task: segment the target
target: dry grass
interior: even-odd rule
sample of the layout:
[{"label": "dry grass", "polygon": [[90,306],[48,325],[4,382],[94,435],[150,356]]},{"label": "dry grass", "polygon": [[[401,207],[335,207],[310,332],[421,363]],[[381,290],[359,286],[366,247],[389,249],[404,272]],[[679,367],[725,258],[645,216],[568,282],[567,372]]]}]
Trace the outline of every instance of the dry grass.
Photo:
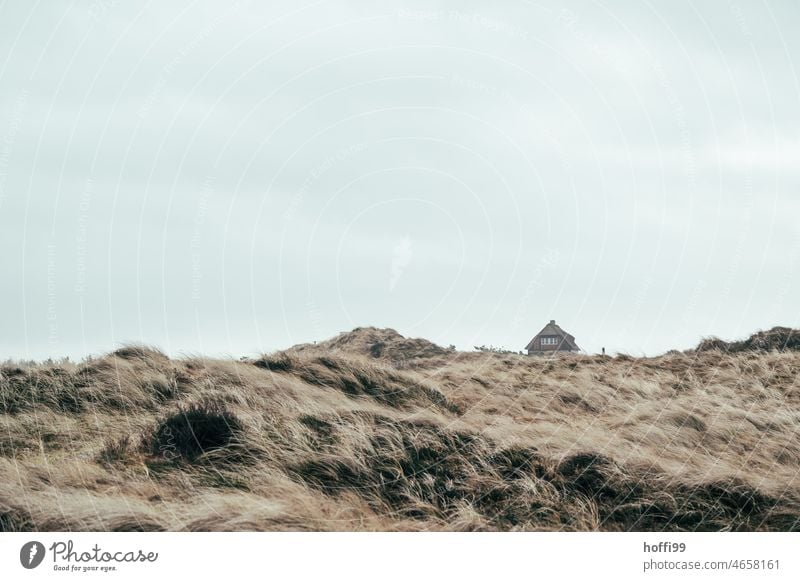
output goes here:
[{"label": "dry grass", "polygon": [[571,356],[551,360],[506,354],[453,352],[419,339],[406,339],[391,330],[357,329],[319,345],[304,345],[253,361],[171,360],[155,349],[134,345],[85,364],[4,365],[0,370],[0,530],[800,530],[800,385],[800,351],[756,350],[775,341],[753,340],[750,350],[705,342],[697,353],[672,353],[654,358]]}]

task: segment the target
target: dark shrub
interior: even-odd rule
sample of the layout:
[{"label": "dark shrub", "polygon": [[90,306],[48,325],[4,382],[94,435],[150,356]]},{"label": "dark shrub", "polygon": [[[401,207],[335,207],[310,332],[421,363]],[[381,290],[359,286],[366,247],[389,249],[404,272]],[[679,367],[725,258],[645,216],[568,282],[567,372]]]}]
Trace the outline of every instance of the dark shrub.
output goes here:
[{"label": "dark shrub", "polygon": [[598,502],[628,498],[635,494],[635,482],[619,475],[619,467],[611,459],[597,453],[578,453],[564,459],[558,466],[557,471],[566,489],[572,493],[577,492],[586,496]]},{"label": "dark shrub", "polygon": [[761,331],[754,334],[737,346],[739,351],[770,351],[774,350],[783,351],[787,351],[800,350],[800,331],[784,327],[775,327],[767,331]]},{"label": "dark shrub", "polygon": [[372,357],[377,358],[381,357],[384,352],[386,346],[385,342],[379,341],[369,346],[369,352]]},{"label": "dark shrub", "polygon": [[730,348],[730,344],[720,338],[714,337],[702,339],[695,350],[699,352],[712,351],[720,351],[727,352]]},{"label": "dark shrub", "polygon": [[163,456],[168,459],[184,458],[190,460],[194,460],[205,452],[225,448],[233,444],[243,430],[240,420],[230,412],[218,406],[203,404],[181,409],[176,413],[168,417],[159,424],[152,439],[151,452]]},{"label": "dark shrub", "polygon": [[733,353],[745,352],[778,351],[793,351],[800,350],[800,331],[785,327],[775,327],[766,331],[760,331],[741,341],[727,342],[715,337],[704,339],[696,348],[697,352],[716,350]]},{"label": "dark shrub", "polygon": [[21,512],[8,507],[4,507],[0,504],[0,532],[23,532],[35,530],[34,525],[29,517]]},{"label": "dark shrub", "polygon": [[286,353],[276,353],[278,354],[264,355],[253,363],[255,366],[274,372],[289,372],[295,368],[295,360]]}]

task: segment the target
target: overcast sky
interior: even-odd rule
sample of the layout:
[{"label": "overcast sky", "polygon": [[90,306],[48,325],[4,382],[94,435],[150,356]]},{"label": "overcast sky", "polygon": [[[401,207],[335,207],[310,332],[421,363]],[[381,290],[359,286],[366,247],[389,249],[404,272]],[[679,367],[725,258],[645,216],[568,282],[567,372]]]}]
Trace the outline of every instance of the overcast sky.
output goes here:
[{"label": "overcast sky", "polygon": [[485,343],[519,350],[552,318],[585,350],[652,354],[693,345],[704,335],[737,338],[773,325],[800,326],[800,6],[795,2],[579,2],[418,2],[165,2],[38,2],[15,0],[0,3],[0,359],[93,355],[132,341],[154,344],[173,354],[252,355],[371,324],[467,349]]}]

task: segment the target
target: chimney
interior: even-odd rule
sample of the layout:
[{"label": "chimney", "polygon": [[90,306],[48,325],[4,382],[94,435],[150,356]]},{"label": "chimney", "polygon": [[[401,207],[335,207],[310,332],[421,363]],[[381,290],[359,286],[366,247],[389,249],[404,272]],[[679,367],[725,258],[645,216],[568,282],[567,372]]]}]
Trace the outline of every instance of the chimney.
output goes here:
[{"label": "chimney", "polygon": [[556,321],[554,320],[550,320],[550,324],[553,325],[557,324],[556,323]]}]

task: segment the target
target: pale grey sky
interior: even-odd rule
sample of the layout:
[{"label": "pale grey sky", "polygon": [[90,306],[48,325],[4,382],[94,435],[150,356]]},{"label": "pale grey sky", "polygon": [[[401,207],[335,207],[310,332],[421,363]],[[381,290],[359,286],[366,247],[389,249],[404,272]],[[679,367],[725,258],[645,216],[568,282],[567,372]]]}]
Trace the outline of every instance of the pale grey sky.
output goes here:
[{"label": "pale grey sky", "polygon": [[776,325],[799,326],[800,246],[800,6],[795,2],[574,2],[369,2],[148,2],[36,2],[13,0],[0,3],[0,242],[2,246],[0,358],[74,357],[111,350],[122,342],[143,340],[169,352],[244,355],[328,337],[357,326],[376,325],[468,349],[479,343],[519,349],[550,319],[556,319],[586,349],[652,354],[693,345],[705,334],[733,338]]}]

